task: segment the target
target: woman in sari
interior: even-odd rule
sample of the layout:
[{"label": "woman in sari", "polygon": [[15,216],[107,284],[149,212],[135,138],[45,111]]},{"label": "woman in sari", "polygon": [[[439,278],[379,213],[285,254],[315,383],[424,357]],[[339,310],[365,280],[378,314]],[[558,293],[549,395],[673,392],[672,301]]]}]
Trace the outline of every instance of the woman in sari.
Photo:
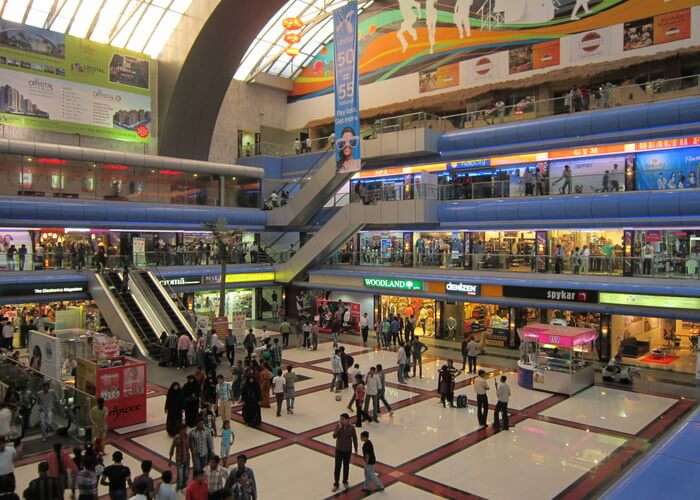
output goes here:
[{"label": "woman in sari", "polygon": [[173,382],[168,390],[165,403],[165,411],[167,416],[166,421],[166,429],[169,436],[173,437],[177,434],[179,429],[182,424],[182,415],[185,408],[185,397],[183,391],[178,382]]},{"label": "woman in sari", "polygon": [[272,377],[272,372],[269,365],[267,363],[263,363],[260,371],[258,375],[258,380],[261,396],[260,403],[261,407],[266,408],[270,408],[270,388]]},{"label": "woman in sari", "polygon": [[244,383],[241,394],[243,403],[242,415],[246,424],[255,427],[261,423],[261,410],[260,405],[261,391],[257,381],[253,376],[249,376]]},{"label": "woman in sari", "polygon": [[185,419],[188,427],[194,427],[197,421],[200,404],[200,386],[192,375],[189,375],[182,389],[185,403]]}]

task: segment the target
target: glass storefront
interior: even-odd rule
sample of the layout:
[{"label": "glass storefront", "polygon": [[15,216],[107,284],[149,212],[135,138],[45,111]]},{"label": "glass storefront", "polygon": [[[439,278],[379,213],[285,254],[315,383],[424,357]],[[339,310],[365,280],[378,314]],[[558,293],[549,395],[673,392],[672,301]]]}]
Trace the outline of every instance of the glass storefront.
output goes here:
[{"label": "glass storefront", "polygon": [[[233,321],[234,315],[241,314],[245,314],[247,320],[251,320],[255,318],[254,314],[255,310],[255,296],[254,289],[246,288],[226,291],[225,313],[229,321]],[[196,292],[194,295],[194,310],[197,315],[214,316],[218,316],[219,306],[219,291],[207,291],[205,292]]]},{"label": "glass storefront", "polygon": [[687,373],[695,373],[696,367],[696,348],[700,331],[700,323],[669,319],[617,315],[613,315],[611,321],[611,356],[621,353],[623,363],[654,368],[664,368]]},{"label": "glass storefront", "polygon": [[563,264],[563,272],[575,272],[574,266],[578,265],[578,273],[589,273],[622,274],[623,270],[622,260],[623,252],[623,230],[579,230],[575,231],[563,230],[555,230],[550,232],[550,242],[552,255],[557,244],[561,245],[565,256],[573,256],[577,249],[581,252],[581,259],[577,261],[570,258],[565,258]]},{"label": "glass storefront", "polygon": [[428,299],[412,297],[381,296],[380,302],[381,306],[381,319],[397,316],[404,318],[415,318],[416,324],[414,335],[421,336],[434,337],[440,322],[440,314],[437,301],[432,299]]},{"label": "glass storefront", "polygon": [[429,266],[433,266],[446,268],[460,266],[461,264],[464,251],[464,232],[415,232],[413,235],[413,265],[418,267]]},{"label": "glass storefront", "polygon": [[403,265],[406,253],[404,250],[404,232],[370,232],[360,232],[360,265]]},{"label": "glass storefront", "polygon": [[635,230],[633,234],[633,274],[667,276],[692,277],[698,277],[700,270],[700,230]]}]

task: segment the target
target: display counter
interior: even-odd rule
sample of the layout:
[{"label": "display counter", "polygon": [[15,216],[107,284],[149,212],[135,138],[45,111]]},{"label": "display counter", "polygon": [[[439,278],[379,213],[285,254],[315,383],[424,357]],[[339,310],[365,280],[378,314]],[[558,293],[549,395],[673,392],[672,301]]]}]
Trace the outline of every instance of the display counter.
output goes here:
[{"label": "display counter", "polygon": [[591,329],[566,327],[557,325],[534,324],[521,329],[520,334],[524,347],[522,356],[518,363],[518,384],[525,388],[563,394],[572,395],[594,384],[594,368],[592,364],[583,359],[583,353],[588,352],[592,343],[597,337],[597,332]]}]

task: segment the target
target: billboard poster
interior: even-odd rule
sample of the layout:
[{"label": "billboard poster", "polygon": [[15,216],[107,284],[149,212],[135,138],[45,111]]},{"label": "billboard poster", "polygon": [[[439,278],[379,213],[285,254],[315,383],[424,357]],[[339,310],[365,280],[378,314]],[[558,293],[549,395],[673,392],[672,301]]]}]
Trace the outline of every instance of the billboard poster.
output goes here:
[{"label": "billboard poster", "polygon": [[558,39],[534,45],[533,48],[532,69],[540,69],[560,65],[560,42]]},{"label": "billboard poster", "polygon": [[460,86],[460,69],[459,62],[429,70],[419,72],[419,92],[423,93]]},{"label": "billboard poster", "polygon": [[509,74],[515,74],[533,70],[533,47],[529,45],[514,48],[509,51]]},{"label": "billboard poster", "polygon": [[550,162],[550,193],[560,193],[564,189],[565,177],[565,169],[567,165],[571,172],[572,181],[571,193],[580,193],[612,192],[625,190],[625,156],[603,156],[588,158],[574,158]]},{"label": "billboard poster", "polygon": [[691,13],[690,9],[684,9],[660,15],[654,17],[654,24],[653,28],[654,38],[654,44],[660,44],[673,42],[675,41],[689,39],[691,35]]},{"label": "billboard poster", "polygon": [[342,7],[337,9],[333,13],[333,17],[335,52],[334,56],[335,82],[334,86],[335,96],[335,129],[337,172],[342,173],[360,171],[360,131],[359,98],[358,51],[358,7],[356,1],[352,1]]},{"label": "billboard poster", "polygon": [[700,151],[696,148],[686,148],[688,149],[671,150],[655,152],[640,153],[636,155],[636,189],[641,190],[660,190],[698,188],[698,168],[700,161]]},{"label": "billboard poster", "polygon": [[83,135],[132,142],[149,142],[151,130],[151,60],[144,55],[43,29],[0,20],[0,123],[12,126]]}]

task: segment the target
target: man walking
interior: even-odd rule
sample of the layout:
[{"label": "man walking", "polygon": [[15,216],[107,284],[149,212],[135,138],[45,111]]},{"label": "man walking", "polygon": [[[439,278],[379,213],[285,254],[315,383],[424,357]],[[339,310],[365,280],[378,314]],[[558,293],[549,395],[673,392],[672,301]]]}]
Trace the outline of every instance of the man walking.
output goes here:
[{"label": "man walking", "polygon": [[282,346],[286,349],[289,345],[289,338],[291,330],[291,326],[289,322],[285,319],[279,326],[279,330],[282,337]]},{"label": "man walking", "polygon": [[191,431],[189,437],[189,444],[192,457],[193,469],[195,470],[203,470],[207,463],[209,456],[213,454],[213,442],[211,432],[204,428],[204,422],[201,418],[197,421],[196,428]]},{"label": "man walking", "polygon": [[351,424],[349,415],[346,413],[340,414],[340,420],[333,433],[333,437],[336,441],[335,452],[334,475],[334,481],[332,491],[335,492],[339,489],[339,483],[341,468],[343,472],[343,485],[345,489],[349,489],[348,481],[350,461],[353,450],[357,453],[358,449],[358,444],[357,435],[354,426]]},{"label": "man walking", "polygon": [[376,365],[376,375],[378,379],[379,384],[378,395],[378,406],[380,401],[384,404],[388,412],[392,414],[391,406],[390,406],[385,397],[386,387],[385,372],[384,372],[381,364]]},{"label": "man walking", "polygon": [[362,447],[362,452],[364,463],[364,471],[365,479],[362,491],[367,494],[371,494],[371,483],[375,484],[377,488],[376,491],[382,491],[384,487],[375,471],[376,458],[373,445],[369,438],[369,431],[363,431],[360,436],[363,444]]},{"label": "man walking", "polygon": [[257,343],[257,340],[253,332],[253,328],[250,328],[247,335],[245,337],[243,343],[247,353],[247,360],[251,360],[254,351]]},{"label": "man walking", "polygon": [[507,383],[507,377],[503,374],[500,378],[500,383],[496,383],[497,402],[494,417],[494,428],[497,432],[502,429],[507,431],[509,427],[508,403],[511,393],[510,387]]},{"label": "man walking", "polygon": [[103,472],[100,484],[109,486],[109,495],[111,500],[125,500],[128,498],[127,491],[127,485],[129,489],[133,488],[130,469],[122,464],[123,454],[119,451],[115,451],[112,455],[113,464],[106,467]]},{"label": "man walking", "polygon": [[397,354],[398,371],[397,374],[398,378],[398,382],[401,384],[405,383],[405,371],[407,362],[407,358],[405,349],[404,344],[400,342]]},{"label": "man walking", "polygon": [[360,325],[363,344],[366,348],[368,337],[369,328],[368,313],[367,315],[366,311],[360,319]]},{"label": "man walking", "polygon": [[233,368],[235,361],[235,353],[237,346],[237,340],[234,334],[232,329],[228,329],[228,334],[225,340],[226,357],[229,362],[231,368]]},{"label": "man walking", "polygon": [[413,377],[417,376],[416,375],[416,369],[418,366],[419,378],[422,378],[422,355],[429,349],[426,345],[420,341],[418,337],[413,337],[411,342],[412,350]]},{"label": "man walking", "polygon": [[469,342],[471,339],[471,337],[466,337],[462,339],[461,348],[462,360],[463,364],[462,367],[462,371],[465,371],[467,367],[468,351],[468,346]]},{"label": "man walking", "polygon": [[479,343],[475,341],[474,337],[471,338],[467,345],[467,353],[469,370],[468,373],[477,373],[477,357],[480,351],[480,347]]},{"label": "man walking", "polygon": [[41,432],[43,441],[47,441],[48,433],[53,428],[53,410],[57,403],[57,399],[54,391],[50,389],[50,385],[48,381],[42,382],[42,390],[38,392],[37,401],[39,411]]},{"label": "man walking", "polygon": [[177,477],[176,486],[177,491],[182,491],[186,487],[189,474],[189,465],[190,459],[189,442],[186,425],[182,423],[178,435],[174,438],[170,448],[169,454],[168,465],[172,465],[173,452],[175,455],[175,461]]},{"label": "man walking", "polygon": [[372,403],[372,421],[378,422],[379,400],[378,402],[380,386],[381,382],[376,374],[376,370],[374,366],[372,366],[367,375],[365,387],[366,391],[366,398],[364,404],[364,413],[366,417],[368,414],[370,399]]},{"label": "man walking", "polygon": [[331,360],[331,365],[333,373],[333,377],[330,389],[331,392],[337,392],[342,383],[343,367],[340,353],[340,349],[336,349],[334,354]]},{"label": "man walking", "polygon": [[169,350],[170,356],[170,362],[173,367],[178,367],[178,337],[175,331],[171,329],[171,331],[167,338],[167,346]]},{"label": "man walking", "polygon": [[276,403],[276,416],[281,418],[281,411],[282,405],[284,398],[285,384],[285,380],[282,374],[281,369],[278,369],[275,376],[272,381],[272,388]]},{"label": "man walking", "polygon": [[224,380],[224,376],[220,374],[217,377],[216,394],[219,416],[222,420],[222,422],[230,419],[231,415],[232,393],[230,384]]},{"label": "man walking", "polygon": [[488,408],[488,399],[487,392],[489,389],[486,378],[486,372],[483,370],[479,370],[477,379],[474,383],[477,401],[477,415],[478,421],[481,427],[486,427]]}]

